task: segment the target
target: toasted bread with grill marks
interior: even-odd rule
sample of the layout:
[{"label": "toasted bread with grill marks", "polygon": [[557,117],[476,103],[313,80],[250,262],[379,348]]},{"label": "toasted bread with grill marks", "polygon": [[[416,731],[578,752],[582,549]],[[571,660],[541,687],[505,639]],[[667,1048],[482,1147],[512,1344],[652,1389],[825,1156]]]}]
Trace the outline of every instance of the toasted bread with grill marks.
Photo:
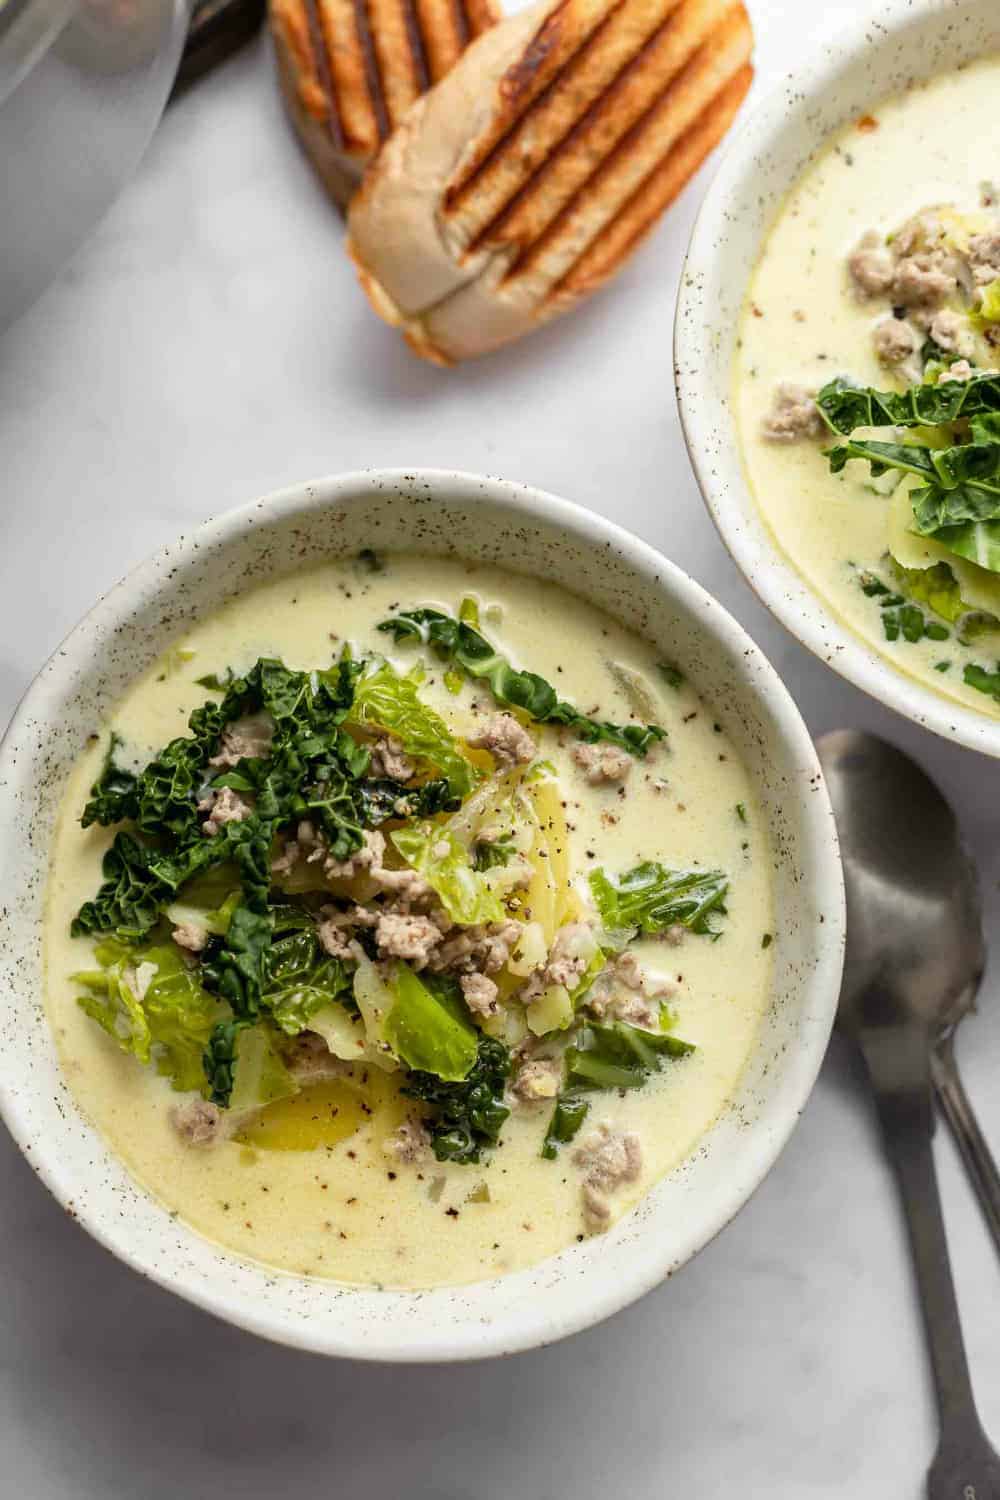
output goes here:
[{"label": "toasted bread with grill marks", "polygon": [[364,171],[415,100],[446,75],[471,41],[495,23],[499,13],[494,0],[270,0],[270,24],[275,43],[279,79],[290,117],[327,190],[339,205],[346,206]]},{"label": "toasted bread with grill marks", "polygon": [[751,83],[752,29],[742,0],[546,0],[502,22],[473,44],[443,81],[415,103],[368,173],[350,209],[348,247],[370,300],[382,317],[400,328],[416,352],[439,363],[450,363],[489,351],[562,313],[613,276],[728,129]]}]

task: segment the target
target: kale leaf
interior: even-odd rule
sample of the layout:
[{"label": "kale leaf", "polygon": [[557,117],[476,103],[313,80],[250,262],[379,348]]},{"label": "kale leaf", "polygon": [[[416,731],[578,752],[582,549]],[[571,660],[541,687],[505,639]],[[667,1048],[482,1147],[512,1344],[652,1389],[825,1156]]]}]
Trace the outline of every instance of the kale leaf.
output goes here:
[{"label": "kale leaf", "polygon": [[[227,683],[222,702],[201,704],[189,717],[189,736],[175,739],[135,778],[114,765],[114,743],[82,817],[84,825],[131,821],[156,844],[142,843],[132,832],[119,832],[103,863],[104,881],[96,897],[82,907],[72,925],[73,934],[110,931],[123,938],[143,937],[153,927],[162,909],[184,882],[203,869],[231,860],[237,865],[247,906],[261,914],[265,912],[270,881],[270,850],[277,828],[307,816],[320,824],[335,859],[345,859],[363,843],[361,801],[354,779],[367,770],[368,754],[340,727],[350,707],[360,664],[345,661],[322,673],[295,672],[276,660],[260,659],[246,676]],[[245,760],[210,781],[215,789],[228,786],[256,797],[252,816],[227,823],[213,838],[204,836],[198,803],[225,727],[248,713],[268,713],[275,726],[268,756]]]},{"label": "kale leaf", "polygon": [[510,1112],[503,1100],[505,1086],[511,1072],[510,1050],[497,1039],[479,1036],[476,1063],[466,1078],[459,1082],[445,1083],[433,1073],[411,1070],[402,1091],[406,1096],[421,1100],[427,1107],[426,1122],[430,1130],[434,1154],[438,1160],[467,1164],[480,1162],[483,1150],[496,1144],[502,1127]]},{"label": "kale leaf", "polygon": [[581,1127],[590,1107],[590,1103],[577,1089],[563,1091],[557,1098],[540,1154],[544,1159],[553,1160],[557,1157],[559,1147],[572,1141]]},{"label": "kale leaf", "polygon": [[137,809],[137,778],[133,773],[118,766],[115,761],[115,756],[122,742],[117,733],[111,732],[100,776],[91,789],[90,799],[81,818],[81,824],[85,828],[95,823],[106,826],[135,817]]},{"label": "kale leaf", "polygon": [[435,778],[416,787],[408,787],[404,783],[387,778],[367,778],[357,783],[355,793],[362,822],[366,828],[377,827],[388,819],[406,819],[414,817],[427,817],[438,813],[456,811],[461,805],[460,799],[453,794],[449,782],[443,778]]},{"label": "kale leaf", "polygon": [[[831,472],[840,472],[851,458],[868,462],[874,479],[891,469],[920,478],[922,484],[910,490],[915,532],[933,539],[955,553],[991,571],[1000,572],[1000,412],[972,407],[962,414],[970,417],[968,438],[954,443],[946,430],[939,445],[849,440],[827,451]],[[908,395],[923,389],[961,391],[967,383],[953,382],[943,387],[915,387]]]},{"label": "kale leaf", "polygon": [[590,887],[603,924],[610,930],[637,928],[644,933],[657,933],[677,923],[699,934],[717,936],[712,924],[713,914],[726,915],[724,900],[729,887],[728,877],[719,870],[669,870],[657,862],[647,861],[618,877],[609,876],[602,868],[590,874]]},{"label": "kale leaf", "polygon": [[268,977],[272,930],[271,920],[267,912],[256,912],[246,905],[239,905],[233,913],[228,931],[214,955],[202,963],[203,981],[209,989],[227,1001],[238,1019],[256,1020],[259,1015],[264,988]]},{"label": "kale leaf", "polygon": [[621,726],[587,717],[571,704],[559,699],[552,685],[534,672],[516,670],[476,628],[460,619],[429,608],[422,608],[400,613],[380,623],[377,629],[391,634],[397,643],[411,641],[429,645],[441,659],[454,664],[472,678],[487,681],[495,699],[503,705],[521,710],[537,723],[555,723],[570,728],[576,736],[587,742],[608,741],[638,756],[644,756],[652,743],[665,738],[665,732],[658,726],[640,724]]},{"label": "kale leaf", "polygon": [[186,880],[226,856],[219,854],[216,841],[207,839],[172,856],[142,844],[131,833],[121,830],[104,856],[102,864],[103,882],[95,898],[83,904],[70,926],[72,936],[109,931],[125,941],[137,940],[147,935],[158,919],[162,909]]},{"label": "kale leaf", "polygon": [[245,1019],[230,1019],[217,1024],[212,1033],[204,1054],[203,1063],[211,1101],[224,1108],[228,1108],[234,1086],[237,1057],[237,1050],[240,1033],[254,1023]]},{"label": "kale leaf", "polygon": [[695,1051],[693,1045],[666,1033],[651,1033],[619,1021],[609,1025],[589,1024],[579,1029],[566,1053],[567,1078],[570,1086],[579,1089],[639,1088],[643,1086],[650,1074],[661,1069],[664,1058],[679,1059]]},{"label": "kale leaf", "polygon": [[472,849],[472,868],[478,872],[484,872],[494,868],[506,866],[516,852],[513,840],[508,837],[491,840],[480,839],[475,842]]},{"label": "kale leaf", "polygon": [[821,388],[816,399],[820,411],[833,432],[846,436],[861,427],[910,426],[936,426],[985,413],[1000,411],[1000,373],[974,375],[969,381],[949,381],[942,385],[914,385],[904,392],[884,391],[856,385],[841,376]]}]

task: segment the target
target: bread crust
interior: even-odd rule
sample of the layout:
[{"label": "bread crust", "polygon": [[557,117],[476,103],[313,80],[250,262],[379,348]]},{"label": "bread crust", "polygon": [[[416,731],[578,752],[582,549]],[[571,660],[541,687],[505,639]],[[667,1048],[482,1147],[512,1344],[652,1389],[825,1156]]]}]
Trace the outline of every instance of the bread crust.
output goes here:
[{"label": "bread crust", "polygon": [[470,48],[445,80],[414,105],[367,175],[350,211],[348,246],[373,306],[424,357],[447,363],[487,352],[562,313],[616,274],[729,127],[751,83],[752,29],[742,0],[546,0],[500,24]]},{"label": "bread crust", "polygon": [[450,69],[471,41],[496,22],[499,13],[496,0],[269,0],[270,27],[274,43],[279,86],[291,121],[326,190],[340,207],[345,209],[369,163],[415,101]]}]

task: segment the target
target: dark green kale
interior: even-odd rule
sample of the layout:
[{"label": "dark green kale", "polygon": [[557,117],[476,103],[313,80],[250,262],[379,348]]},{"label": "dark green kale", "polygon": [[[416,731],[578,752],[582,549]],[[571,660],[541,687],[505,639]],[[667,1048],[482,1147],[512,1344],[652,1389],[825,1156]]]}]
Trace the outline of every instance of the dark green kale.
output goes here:
[{"label": "dark green kale", "polygon": [[[892,469],[918,478],[923,482],[909,491],[916,531],[986,569],[1000,573],[1000,410],[984,410],[971,399],[958,415],[970,418],[957,433],[944,426],[939,442],[928,444],[848,440],[827,451],[831,472],[840,472],[851,458],[867,461],[875,479]],[[908,398],[921,391],[959,393],[949,399],[954,406],[962,392],[977,382],[973,381],[911,389]],[[894,640],[904,628],[902,622],[890,621],[887,625],[887,636]],[[1000,382],[1000,376],[981,377],[988,382]],[[938,425],[955,419],[938,415]],[[838,420],[849,421],[849,415],[841,414]]]},{"label": "dark green kale", "polygon": [[884,391],[856,385],[840,376],[822,388],[817,397],[817,404],[831,431],[845,436],[862,427],[909,426],[937,426],[986,413],[1000,411],[1000,374],[975,375],[968,381],[949,381],[942,385],[914,385],[904,392]]},{"label": "dark green kale", "polygon": [[506,866],[516,852],[513,840],[508,837],[492,840],[480,839],[474,843],[472,851],[472,866],[478,872],[484,872],[494,868]]},{"label": "dark green kale", "polygon": [[335,1000],[356,1013],[353,995],[353,969],[324,953],[316,939],[311,918],[293,908],[273,908],[265,916],[237,906],[225,939],[212,945],[200,967],[200,980],[207,991],[228,1002],[234,1016],[215,1025],[204,1059],[213,1102],[228,1108],[234,1079],[237,1039],[241,1029],[267,1016],[285,1035],[294,1036],[306,1029],[314,1013]]},{"label": "dark green kale", "polygon": [[216,841],[206,839],[171,856],[141,843],[131,834],[123,830],[117,834],[102,863],[103,882],[96,897],[81,907],[70,928],[73,936],[111,931],[124,941],[134,941],[146,936],[155,924],[163,908],[187,879],[228,856],[219,853]]},{"label": "dark green kale", "polygon": [[454,795],[449,782],[444,777],[430,780],[416,787],[408,787],[404,783],[386,778],[367,778],[358,782],[355,791],[360,814],[365,827],[373,828],[390,819],[424,818],[438,813],[456,811],[461,805],[460,799]]},{"label": "dark green kale", "polygon": [[574,1139],[581,1127],[590,1107],[589,1101],[579,1091],[568,1090],[558,1096],[540,1154],[544,1159],[553,1160],[557,1157],[560,1146],[567,1144]]},{"label": "dark green kale", "polygon": [[566,1051],[567,1078],[571,1088],[582,1089],[638,1088],[643,1086],[650,1074],[660,1070],[665,1058],[677,1059],[691,1054],[695,1049],[692,1045],[666,1033],[650,1033],[620,1021],[608,1025],[588,1024],[575,1033],[573,1044]]},{"label": "dark green kale", "polygon": [[[129,821],[154,842],[142,843],[132,833],[120,832],[104,860],[104,882],[96,898],[82,908],[73,925],[74,933],[111,931],[124,938],[145,936],[181,885],[199,871],[230,860],[237,864],[247,906],[261,914],[266,910],[272,842],[278,827],[309,816],[321,825],[335,859],[346,859],[362,842],[363,830],[355,779],[367,769],[368,753],[339,726],[350,708],[358,666],[346,661],[322,673],[292,672],[279,662],[261,659],[245,678],[233,678],[226,687],[223,702],[200,705],[189,718],[189,735],[174,740],[135,778],[114,764],[114,745],[82,816],[83,826]],[[241,760],[237,767],[213,776],[209,764],[228,725],[251,713],[269,713],[275,728],[267,756]],[[204,836],[198,804],[207,785],[254,794],[253,815],[228,823],[212,838]]]},{"label": "dark green kale", "polygon": [[259,1017],[264,987],[267,981],[272,934],[271,920],[267,912],[257,912],[245,905],[239,905],[233,912],[228,931],[215,954],[202,963],[202,979],[206,988],[228,1002],[237,1018],[255,1020]]},{"label": "dark green kale", "polygon": [[[261,998],[275,1023],[287,1035],[293,1036],[308,1028],[309,1021],[318,1010],[335,1001],[342,1004],[352,1013],[358,1012],[353,996],[353,968],[324,952],[310,924],[308,929],[293,930],[273,939],[268,954],[267,974]],[[280,923],[272,920],[273,930],[279,930]]]},{"label": "dark green kale", "polygon": [[426,1107],[426,1122],[431,1134],[433,1150],[438,1160],[468,1164],[481,1162],[483,1150],[496,1144],[502,1127],[510,1112],[503,1101],[505,1086],[511,1072],[510,1051],[501,1041],[482,1035],[478,1040],[477,1059],[468,1076],[460,1082],[446,1083],[432,1073],[411,1070],[402,1091],[407,1096],[422,1101]]},{"label": "dark green kale", "polygon": [[228,1108],[235,1081],[238,1041],[240,1033],[253,1023],[245,1019],[230,1019],[216,1025],[209,1040],[204,1056],[203,1063],[211,1101],[224,1108]]},{"label": "dark green kale", "polygon": [[579,738],[590,743],[608,741],[638,756],[644,756],[652,743],[665,738],[665,732],[657,726],[639,724],[622,726],[589,718],[568,702],[559,699],[552,685],[534,672],[516,670],[477,629],[465,621],[432,609],[423,608],[400,613],[380,623],[377,629],[391,634],[397,643],[408,641],[429,645],[440,659],[454,664],[472,678],[487,681],[495,699],[501,704],[521,710],[537,723],[554,723],[567,727]]},{"label": "dark green kale", "polygon": [[106,826],[135,816],[136,806],[137,777],[133,773],[115,764],[115,756],[122,742],[117,733],[111,732],[101,774],[91,789],[91,794],[81,819],[81,824],[85,828],[95,823]]},{"label": "dark green kale", "polygon": [[[82,907],[73,924],[73,934],[108,932],[130,942],[148,935],[183,884],[201,871],[224,864],[234,865],[242,895],[223,937],[214,942],[201,967],[206,988],[230,1005],[234,1020],[219,1024],[205,1056],[215,1102],[228,1103],[239,1026],[260,1017],[269,980],[273,926],[269,901],[272,845],[278,831],[307,817],[321,828],[333,859],[347,859],[361,844],[374,798],[359,790],[369,765],[369,752],[342,728],[362,666],[347,659],[322,672],[295,672],[276,660],[260,659],[246,676],[220,683],[222,702],[203,704],[190,715],[188,736],[175,739],[135,778],[115,767],[113,748],[84,813],[83,823],[131,821],[146,841],[122,829],[104,858],[102,885],[96,897]],[[267,750],[215,775],[210,763],[229,724],[252,714],[267,715],[274,730]],[[212,836],[205,835],[198,805],[207,789],[229,788],[254,797],[250,815],[226,823]],[[285,1029],[295,1024],[295,1008],[287,1010]],[[443,801],[438,790],[427,798],[431,804]],[[331,971],[326,970],[324,990],[330,990]]]}]

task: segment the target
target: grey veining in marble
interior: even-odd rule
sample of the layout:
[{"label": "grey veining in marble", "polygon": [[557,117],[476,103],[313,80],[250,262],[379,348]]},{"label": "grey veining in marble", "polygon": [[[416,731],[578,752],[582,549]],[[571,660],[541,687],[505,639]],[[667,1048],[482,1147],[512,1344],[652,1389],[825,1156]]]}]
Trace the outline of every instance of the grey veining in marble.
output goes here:
[{"label": "grey veining in marble", "polygon": [[[850,1059],[836,1043],[799,1129],[771,1177],[735,1223],[676,1279],[604,1326],[551,1350],[464,1369],[391,1370],[331,1363],[256,1343],[138,1280],[72,1226],[0,1135],[0,1435],[5,1489],[38,1500],[177,1500],[178,1496],[306,1499],[340,1491],[374,1500],[596,1500],[609,1487],[632,1500],[918,1499],[932,1444],[932,1414],[901,1221]],[[339,222],[314,185],[282,120],[263,44],[196,88],[170,111],[135,182],[64,277],[0,344],[0,486],[5,544],[0,559],[0,716],[6,717],[39,664],[102,588],[189,522],[296,478],[369,464],[440,464],[518,476],[612,515],[675,558],[738,615],[781,670],[815,731],[853,722],[892,736],[919,755],[955,801],[981,866],[990,934],[1000,936],[1000,768],[920,734],[830,675],[767,618],[724,555],[689,473],[670,389],[672,299],[699,188],[696,182],[616,287],[572,318],[461,374],[421,366],[368,312],[338,249]],[[994,1439],[1000,1438],[1000,1269],[944,1134],[937,1143],[950,1236],[981,1410]],[[1000,1142],[1000,984],[995,963],[960,1040],[962,1067],[988,1133]],[[815,30],[815,8],[791,0],[755,0],[759,74],[766,80],[790,65]],[[821,21],[831,39],[857,12],[843,3]]]}]

